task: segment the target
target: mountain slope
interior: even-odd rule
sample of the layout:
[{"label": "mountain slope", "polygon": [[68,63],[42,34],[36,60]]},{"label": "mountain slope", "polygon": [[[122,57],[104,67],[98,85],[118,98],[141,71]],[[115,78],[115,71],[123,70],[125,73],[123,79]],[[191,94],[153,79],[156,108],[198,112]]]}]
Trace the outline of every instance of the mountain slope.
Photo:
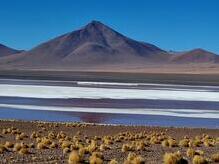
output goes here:
[{"label": "mountain slope", "polygon": [[10,48],[4,45],[0,44],[0,57],[4,57],[10,55],[18,53],[22,52],[21,51]]},{"label": "mountain slope", "polygon": [[172,62],[181,63],[218,63],[219,61],[219,56],[211,52],[207,51],[203,49],[195,49],[181,54],[180,55],[176,55],[172,58]]},{"label": "mountain slope", "polygon": [[109,27],[97,21],[93,21],[81,29],[76,31],[71,32],[58,37],[40,45],[31,50],[24,53],[23,54],[10,59],[9,63],[24,65],[46,65],[50,66],[61,65],[89,65],[87,64],[95,65],[107,63],[122,63],[140,61],[144,60],[146,62],[162,62],[167,59],[168,54],[163,50],[153,45],[146,43],[139,42],[128,38],[119,33],[115,31]]},{"label": "mountain slope", "polygon": [[130,67],[134,69],[152,67],[160,69],[160,63],[169,66],[169,64],[175,64],[174,67],[178,64],[198,63],[219,63],[219,56],[215,54],[202,49],[195,49],[191,51],[177,52],[172,52],[174,51],[167,52],[151,44],[133,40],[119,33],[98,21],[92,21],[81,29],[62,35],[39,45],[31,50],[14,55],[1,57],[0,64],[3,68],[25,68],[29,69],[33,68],[48,69],[60,69],[81,70],[86,68],[86,70],[93,69],[109,69],[109,70],[115,66],[115,68],[125,68]]}]

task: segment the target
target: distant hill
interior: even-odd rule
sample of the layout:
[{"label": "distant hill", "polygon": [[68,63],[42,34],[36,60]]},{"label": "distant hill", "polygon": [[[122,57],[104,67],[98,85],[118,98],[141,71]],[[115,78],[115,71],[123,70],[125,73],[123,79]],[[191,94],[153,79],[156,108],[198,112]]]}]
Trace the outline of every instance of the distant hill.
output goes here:
[{"label": "distant hill", "polygon": [[181,55],[175,55],[172,59],[171,58],[172,62],[179,63],[218,63],[219,61],[219,56],[211,52],[207,51],[203,49],[196,49],[183,53],[179,54]]},{"label": "distant hill", "polygon": [[7,56],[14,54],[16,54],[22,52],[20,50],[16,50],[8,47],[4,45],[0,44],[0,57],[4,57]]}]

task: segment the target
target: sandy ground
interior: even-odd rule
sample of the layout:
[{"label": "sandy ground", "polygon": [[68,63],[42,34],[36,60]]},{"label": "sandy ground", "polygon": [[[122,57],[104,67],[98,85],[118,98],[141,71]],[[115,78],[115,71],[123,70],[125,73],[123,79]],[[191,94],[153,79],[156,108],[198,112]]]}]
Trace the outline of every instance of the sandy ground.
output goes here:
[{"label": "sandy ground", "polygon": [[218,66],[214,71],[192,71],[188,72],[180,69],[178,72],[174,67],[172,68],[168,68],[168,70],[176,70],[171,72],[167,71],[163,68],[158,67],[158,68],[150,70],[151,68],[146,69],[141,71],[140,69],[135,70],[135,69],[131,71],[130,69],[124,70],[119,70],[121,69],[116,70],[102,69],[104,71],[92,70],[93,69],[80,71],[74,70],[63,70],[59,69],[55,70],[37,70],[39,69],[33,70],[6,70],[0,69],[0,79],[23,79],[48,80],[71,81],[82,81],[117,82],[122,82],[151,83],[177,84],[196,85],[214,85],[219,86]]},{"label": "sandy ground", "polygon": [[[88,148],[92,139],[96,142],[95,149],[90,151],[91,153],[95,151],[103,153],[103,162],[107,163],[114,158],[120,163],[122,163],[126,160],[129,153],[133,152],[145,159],[146,163],[163,163],[163,155],[167,152],[175,152],[180,151],[183,157],[191,163],[192,158],[189,157],[185,154],[189,147],[184,147],[178,143],[184,138],[188,138],[190,142],[190,147],[195,150],[200,150],[204,152],[203,157],[210,159],[211,155],[215,153],[219,153],[219,130],[209,129],[170,128],[135,126],[124,126],[102,125],[89,124],[69,123],[34,122],[30,122],[2,120],[0,123],[0,163],[68,163],[69,152],[75,149],[77,151],[78,147]],[[163,140],[167,140],[171,138],[176,140],[176,146],[162,146]],[[23,152],[17,148],[15,151],[14,144],[17,143],[22,143],[22,148],[27,150],[29,152]],[[132,145],[130,150],[122,152],[122,148],[125,144]],[[83,155],[83,163],[88,163],[90,153]],[[200,145],[193,144],[195,141],[200,140]],[[142,147],[138,148],[138,143],[144,143]],[[39,143],[43,143],[44,148],[40,148]],[[3,146],[7,148],[2,153],[1,150]],[[102,145],[105,145],[109,148],[107,149]],[[8,140],[10,143],[5,144]],[[212,145],[208,145],[208,143],[212,143]]]}]

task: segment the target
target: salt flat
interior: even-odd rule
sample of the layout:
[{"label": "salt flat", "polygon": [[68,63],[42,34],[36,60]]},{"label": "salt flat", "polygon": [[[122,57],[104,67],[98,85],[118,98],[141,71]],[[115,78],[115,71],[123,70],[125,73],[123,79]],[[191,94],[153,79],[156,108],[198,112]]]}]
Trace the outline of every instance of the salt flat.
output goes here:
[{"label": "salt flat", "polygon": [[169,89],[164,90],[164,89],[160,90],[156,89],[157,90],[149,89],[144,90],[140,89],[129,89],[107,88],[102,88],[80,87],[76,87],[54,86],[50,86],[28,85],[14,85],[0,84],[0,96],[14,96],[18,97],[51,98],[61,98],[65,99],[72,98],[78,98],[101,99],[152,99],[171,100],[175,100],[198,101],[210,101],[219,102],[219,92],[214,92],[206,90],[198,90],[194,89],[188,90],[189,89],[183,90],[184,89],[179,90]]},{"label": "salt flat", "polygon": [[[4,110],[12,111],[18,114],[19,111],[26,110],[38,112],[54,112],[56,118],[65,120],[64,112],[68,113],[69,117],[74,115],[74,112],[81,113],[86,116],[89,113],[104,114],[108,118],[107,114],[114,114],[110,119],[114,119],[115,115],[119,115],[123,114],[128,115],[135,115],[156,116],[165,118],[172,117],[193,119],[204,119],[209,120],[209,126],[219,118],[219,91],[217,86],[204,86],[182,85],[163,84],[143,83],[119,83],[97,82],[86,82],[76,81],[68,82],[67,85],[61,84],[61,81],[47,81],[27,80],[22,81],[10,80],[8,85],[6,80],[0,82],[0,110]],[[12,114],[7,115],[4,111],[4,117],[8,118]],[[124,120],[117,117],[117,118],[121,124]],[[75,115],[74,119],[79,120],[81,119]],[[180,122],[176,120],[176,124],[180,126]],[[57,114],[62,111],[61,115]],[[134,116],[133,119],[138,117]]]}]

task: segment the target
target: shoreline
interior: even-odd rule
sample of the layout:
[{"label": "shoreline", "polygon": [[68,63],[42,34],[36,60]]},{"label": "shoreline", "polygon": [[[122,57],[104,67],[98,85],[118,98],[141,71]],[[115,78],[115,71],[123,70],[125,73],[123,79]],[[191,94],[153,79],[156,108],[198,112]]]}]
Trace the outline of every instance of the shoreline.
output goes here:
[{"label": "shoreline", "polygon": [[185,129],[190,130],[198,130],[211,131],[215,131],[219,138],[219,130],[218,128],[214,128],[198,127],[185,127],[169,126],[145,125],[129,125],[121,124],[103,123],[93,123],[77,121],[51,121],[35,120],[31,120],[13,119],[1,119],[0,117],[0,125],[2,122],[17,123],[31,123],[36,124],[40,123],[47,124],[58,124],[62,125],[69,124],[79,124],[83,125],[98,126],[104,126],[111,127],[109,126],[115,127],[119,127],[138,128],[161,129],[165,130],[168,129],[185,130]]},{"label": "shoreline", "polygon": [[[150,109],[149,108],[143,109],[136,108],[132,109],[128,109],[110,108],[106,108],[76,107],[62,107],[48,106],[28,105],[20,105],[4,104],[0,104],[0,108],[5,108],[9,109],[36,111],[57,112],[84,113],[101,114],[105,115],[110,114],[117,115],[115,114],[122,115],[131,115],[129,116],[136,115],[142,116],[149,115],[147,116],[170,117],[182,118],[197,119],[219,119],[219,116],[215,116],[217,111],[218,110],[201,110],[201,112],[208,112],[213,113],[206,116],[205,117],[203,113],[198,113],[197,115],[197,110],[191,109],[158,109],[154,108]],[[187,114],[173,114],[178,112],[182,112],[186,113],[187,111]],[[192,115],[188,115],[189,111],[190,112],[196,113]]]},{"label": "shoreline", "polygon": [[206,85],[219,86],[219,78],[218,74],[210,73],[197,74],[179,73],[142,73],[130,72],[132,73],[124,72],[106,72],[72,71],[53,71],[31,70],[0,70],[0,79],[12,79],[35,80],[49,80],[54,81],[52,80],[65,81],[80,81],[103,82],[111,82],[134,83],[146,83],[169,84],[192,85]]}]

